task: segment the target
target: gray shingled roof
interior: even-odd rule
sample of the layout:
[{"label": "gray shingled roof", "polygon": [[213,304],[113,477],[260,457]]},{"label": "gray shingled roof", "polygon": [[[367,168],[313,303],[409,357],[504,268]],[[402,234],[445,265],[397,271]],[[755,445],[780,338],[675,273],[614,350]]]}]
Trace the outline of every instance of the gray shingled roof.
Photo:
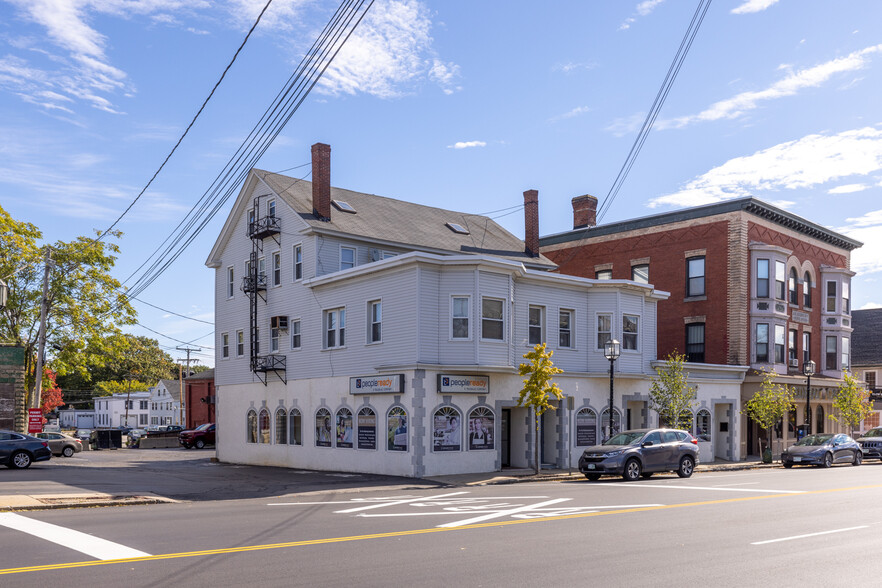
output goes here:
[{"label": "gray shingled roof", "polygon": [[214,369],[212,368],[195,374],[185,378],[185,381],[206,380],[214,380]]},{"label": "gray shingled roof", "polygon": [[882,365],[882,308],[876,309],[858,310],[852,311],[852,365],[856,367],[865,366],[875,366]]},{"label": "gray shingled roof", "polygon": [[168,390],[174,401],[180,401],[180,385],[178,380],[165,379],[161,379],[160,382],[163,383]]},{"label": "gray shingled roof", "polygon": [[[355,214],[343,212],[332,205],[330,221],[325,222],[313,215],[311,182],[253,168],[254,173],[262,179],[298,213],[304,221],[319,231],[334,231],[373,240],[399,244],[403,247],[457,253],[490,254],[517,261],[533,267],[551,269],[557,266],[544,256],[533,258],[524,254],[524,242],[503,228],[489,217],[459,212],[368,194],[331,187],[331,199],[347,202],[356,210]],[[469,230],[467,235],[457,233],[446,226],[446,222],[457,223]]]}]

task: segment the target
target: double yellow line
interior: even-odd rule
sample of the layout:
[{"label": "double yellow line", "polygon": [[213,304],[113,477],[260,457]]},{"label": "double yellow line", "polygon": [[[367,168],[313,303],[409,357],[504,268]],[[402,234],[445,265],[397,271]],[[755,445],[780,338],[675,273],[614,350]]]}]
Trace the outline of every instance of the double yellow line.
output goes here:
[{"label": "double yellow line", "polygon": [[298,541],[175,553],[109,560],[100,560],[0,569],[0,575],[16,574],[143,562],[189,558],[277,549],[295,548],[318,545],[449,532],[566,520],[691,507],[743,502],[779,498],[788,498],[811,495],[882,488],[881,484],[810,491],[799,493],[775,494],[666,505],[640,507],[538,518],[489,522],[448,528],[437,527],[421,529]]}]

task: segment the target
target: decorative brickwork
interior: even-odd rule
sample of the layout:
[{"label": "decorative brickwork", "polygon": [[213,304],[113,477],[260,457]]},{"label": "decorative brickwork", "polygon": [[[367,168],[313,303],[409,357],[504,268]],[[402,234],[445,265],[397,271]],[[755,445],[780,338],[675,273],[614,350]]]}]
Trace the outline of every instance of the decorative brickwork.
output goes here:
[{"label": "decorative brickwork", "polygon": [[749,291],[750,277],[749,273],[748,234],[748,222],[744,214],[732,218],[729,223],[728,234],[728,286],[730,295],[727,303],[728,325],[727,329],[728,335],[727,362],[731,365],[747,365],[749,361],[749,338],[745,328],[748,322],[750,298]]},{"label": "decorative brickwork", "polygon": [[24,357],[24,348],[12,346],[0,346],[0,429],[15,430],[25,432],[27,423],[25,406],[26,402]]}]

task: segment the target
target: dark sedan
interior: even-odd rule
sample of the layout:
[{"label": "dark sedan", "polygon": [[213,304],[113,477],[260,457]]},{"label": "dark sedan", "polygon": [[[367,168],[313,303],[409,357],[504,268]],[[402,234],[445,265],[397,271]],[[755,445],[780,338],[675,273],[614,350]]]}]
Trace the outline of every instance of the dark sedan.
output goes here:
[{"label": "dark sedan", "polygon": [[622,432],[600,445],[585,449],[579,461],[579,470],[590,480],[595,481],[602,475],[620,475],[627,481],[634,481],[641,477],[648,478],[655,472],[676,471],[680,477],[687,478],[691,476],[699,459],[699,448],[696,439],[686,431],[671,429],[641,429]]},{"label": "dark sedan", "polygon": [[35,461],[42,461],[51,459],[52,454],[48,442],[28,435],[6,430],[0,430],[0,463],[10,468],[22,469],[27,468]]},{"label": "dark sedan", "polygon": [[785,468],[790,468],[794,465],[816,465],[828,468],[837,463],[849,463],[856,466],[861,465],[863,455],[860,446],[850,436],[843,434],[816,434],[807,436],[782,452],[781,458],[782,464]]},{"label": "dark sedan", "polygon": [[866,432],[859,438],[856,441],[861,447],[864,459],[882,459],[882,427],[876,427]]}]

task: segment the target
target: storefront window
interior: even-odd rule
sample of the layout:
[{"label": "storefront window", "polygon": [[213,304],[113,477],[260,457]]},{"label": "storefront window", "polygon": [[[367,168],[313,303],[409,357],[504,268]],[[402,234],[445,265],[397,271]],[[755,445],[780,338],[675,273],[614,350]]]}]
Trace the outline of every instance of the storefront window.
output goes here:
[{"label": "storefront window", "polygon": [[377,418],[374,410],[368,407],[364,407],[358,411],[357,424],[357,445],[358,449],[362,449],[373,450],[377,449]]},{"label": "storefront window", "polygon": [[282,407],[276,411],[275,419],[276,423],[276,429],[275,444],[287,444],[287,423],[288,425],[287,412]]},{"label": "storefront window", "polygon": [[259,443],[266,444],[270,444],[270,415],[268,410],[262,409],[259,414]]},{"label": "storefront window", "polygon": [[331,427],[331,413],[326,409],[323,408],[316,411],[315,426],[316,435],[315,440],[316,446],[323,447],[331,447],[332,432]]},{"label": "storefront window", "polygon": [[483,407],[478,407],[471,412],[469,416],[469,450],[490,450],[494,449],[494,429],[495,420],[493,412],[489,408]]},{"label": "storefront window", "polygon": [[695,437],[701,442],[711,442],[711,416],[709,411],[705,409],[700,409],[696,415],[695,430]]},{"label": "storefront window", "polygon": [[460,427],[461,417],[460,413],[454,408],[449,406],[445,406],[435,412],[433,419],[433,450],[438,452],[461,451],[461,431]]},{"label": "storefront window", "polygon": [[597,416],[595,411],[589,408],[583,408],[577,412],[575,419],[575,441],[576,446],[592,446],[597,444]]},{"label": "storefront window", "polygon": [[389,412],[387,418],[387,429],[388,433],[387,448],[390,451],[408,451],[408,425],[406,412],[403,408],[397,407],[393,407]]},{"label": "storefront window", "polygon": [[291,409],[289,416],[289,428],[290,432],[289,439],[289,444],[294,445],[301,445],[302,441],[301,412],[297,409]]},{"label": "storefront window", "polygon": [[256,411],[252,409],[248,411],[247,416],[247,437],[246,439],[247,443],[257,443],[257,415]]},{"label": "storefront window", "polygon": [[353,448],[353,422],[351,410],[342,407],[336,414],[336,447],[341,448]]}]

